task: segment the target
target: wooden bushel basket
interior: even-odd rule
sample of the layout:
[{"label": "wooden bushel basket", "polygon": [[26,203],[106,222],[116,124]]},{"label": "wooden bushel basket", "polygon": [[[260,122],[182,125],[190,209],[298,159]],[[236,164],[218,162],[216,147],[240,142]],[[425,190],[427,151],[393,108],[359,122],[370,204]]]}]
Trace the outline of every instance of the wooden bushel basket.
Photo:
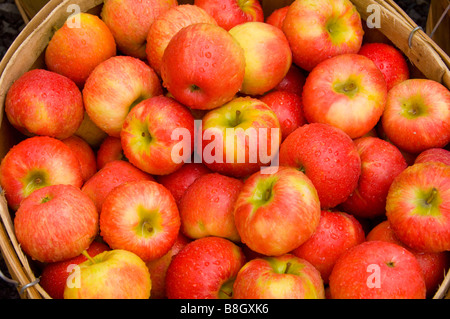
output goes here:
[{"label": "wooden bushel basket", "polygon": [[[78,4],[83,12],[99,13],[104,0],[67,0],[61,1],[51,0],[28,23],[7,52],[0,64],[0,159],[4,157],[10,148],[20,140],[17,133],[8,122],[4,113],[4,106],[6,94],[12,83],[28,70],[44,66],[43,53],[56,28],[61,27],[71,13],[67,11],[67,5],[72,4]],[[450,59],[446,53],[416,25],[408,15],[392,1],[372,0],[352,0],[363,20],[369,19],[373,12],[373,8],[378,8],[380,13],[380,31],[398,48],[404,53],[409,60],[411,66],[421,76],[441,83],[450,89]],[[33,269],[33,264],[23,252],[15,237],[12,216],[9,210],[4,195],[0,193],[0,248],[13,280],[17,281],[22,299],[50,299],[50,297],[39,284]],[[276,9],[290,4],[293,0],[283,1],[278,0],[270,1],[261,0],[266,17]],[[449,271],[433,298],[441,299],[450,297],[448,293],[450,286],[450,276]],[[193,1],[177,1],[181,3],[193,3]]]}]

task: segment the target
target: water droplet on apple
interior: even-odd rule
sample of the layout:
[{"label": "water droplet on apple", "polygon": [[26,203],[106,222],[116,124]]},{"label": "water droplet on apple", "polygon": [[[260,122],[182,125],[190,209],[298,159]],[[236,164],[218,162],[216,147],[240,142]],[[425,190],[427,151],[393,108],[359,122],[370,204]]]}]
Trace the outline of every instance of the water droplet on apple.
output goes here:
[{"label": "water droplet on apple", "polygon": [[211,58],[211,53],[210,52],[206,52],[205,55],[206,58]]}]

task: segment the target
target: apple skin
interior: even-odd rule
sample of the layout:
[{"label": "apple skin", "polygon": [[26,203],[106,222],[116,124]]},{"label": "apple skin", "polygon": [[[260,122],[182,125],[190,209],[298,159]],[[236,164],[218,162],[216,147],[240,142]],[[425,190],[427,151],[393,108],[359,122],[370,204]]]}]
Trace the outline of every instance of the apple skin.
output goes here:
[{"label": "apple skin", "polygon": [[245,257],[241,248],[227,239],[211,236],[194,240],[186,245],[173,259],[167,270],[166,277],[166,292],[168,299],[231,299],[232,295],[232,284],[239,270],[245,263]]},{"label": "apple skin", "polygon": [[426,295],[426,290],[424,278],[419,263],[413,254],[406,249],[398,245],[392,243],[381,241],[367,241],[351,248],[338,259],[333,269],[329,279],[330,294],[332,299],[425,299]]},{"label": "apple skin", "polygon": [[314,266],[319,272],[324,283],[328,285],[329,277],[334,265],[339,257],[350,248],[360,244],[365,241],[365,233],[361,225],[355,217],[347,213],[339,211],[322,211],[318,227],[312,236],[304,243],[292,251],[291,254],[306,260]]},{"label": "apple skin", "polygon": [[322,209],[326,209],[335,207],[345,201],[356,188],[361,174],[361,160],[358,151],[351,138],[340,129],[328,124],[316,123],[306,124],[298,128],[285,139],[281,145],[279,155],[280,165],[293,167],[299,169],[304,172],[314,185],[318,193]]},{"label": "apple skin", "polygon": [[163,92],[160,81],[153,69],[139,59],[128,56],[115,56],[99,64],[92,72],[87,80],[83,90],[83,99],[86,111],[93,122],[110,136],[119,137],[125,119],[131,109],[140,102],[151,97],[161,95]]},{"label": "apple skin", "polygon": [[241,0],[194,0],[195,5],[203,9],[215,19],[218,25],[228,31],[235,26],[247,22],[264,22],[264,13],[260,1],[256,0],[245,1]]},{"label": "apple skin", "polygon": [[441,162],[445,164],[450,165],[450,151],[446,149],[442,148],[430,148],[420,153],[415,159],[414,163],[435,162]]},{"label": "apple skin", "polygon": [[17,210],[22,200],[30,195],[33,191],[46,186],[58,184],[68,184],[80,188],[83,184],[81,168],[78,160],[69,147],[59,140],[48,136],[34,136],[26,139],[13,146],[8,152],[2,160],[0,168],[0,184],[5,193],[8,204],[12,210]]},{"label": "apple skin", "polygon": [[101,18],[111,31],[117,44],[118,50],[127,56],[138,58],[142,60],[146,60],[146,40],[151,25],[159,16],[171,8],[178,5],[177,0],[105,0],[101,12]]},{"label": "apple skin", "polygon": [[74,135],[80,137],[88,143],[92,148],[97,149],[103,141],[108,135],[103,131],[99,128],[96,125],[90,118],[85,110],[82,122],[80,126]]},{"label": "apple skin", "polygon": [[64,291],[64,299],[149,299],[151,294],[151,280],[149,271],[142,259],[130,251],[116,249],[101,253],[84,262],[79,264],[80,270],[80,286],[66,287]]},{"label": "apple skin", "polygon": [[10,123],[19,131],[29,137],[36,135],[44,135],[60,139],[68,138],[75,133],[81,125],[84,114],[84,110],[82,96],[79,89],[72,80],[60,74],[42,69],[36,69],[27,72],[21,76],[13,83],[7,93],[5,103],[5,112]]},{"label": "apple skin", "polygon": [[161,184],[167,188],[172,194],[178,205],[179,205],[182,197],[185,192],[190,185],[198,178],[204,175],[213,172],[202,163],[196,163],[192,162],[190,163],[186,163],[176,171],[170,174],[166,175],[155,176],[156,180]]},{"label": "apple skin", "polygon": [[[280,124],[275,113],[269,106],[258,99],[246,96],[247,97],[237,97],[222,106],[208,112],[202,119],[202,146],[203,162],[211,171],[237,178],[242,178],[250,175],[261,169],[262,166],[267,164],[263,157],[266,154],[269,160],[273,160],[276,154],[271,151],[271,146],[281,142],[281,135]],[[233,147],[227,147],[227,129],[233,129],[236,139]],[[251,139],[238,135],[241,128],[245,132],[248,130],[254,132],[256,141],[254,145]],[[208,150],[213,144],[215,153],[221,147],[223,154],[223,158],[219,158],[220,154],[214,154],[214,158],[208,158],[213,155],[208,153]],[[267,144],[267,152],[261,156],[261,148],[260,139]],[[239,149],[237,148],[238,142],[244,146]],[[211,137],[212,141],[208,142],[209,134]]]},{"label": "apple skin", "polygon": [[157,17],[150,27],[147,37],[146,53],[147,59],[149,64],[158,75],[161,75],[161,65],[164,52],[168,44],[174,35],[183,28],[189,25],[197,23],[204,23],[217,24],[214,18],[209,15],[205,10],[197,6],[189,4],[182,4],[171,8]]},{"label": "apple skin", "polygon": [[176,241],[180,227],[180,219],[179,212],[173,197],[167,189],[158,183],[151,181],[135,181],[122,184],[113,189],[107,196],[102,206],[100,217],[100,234],[106,243],[113,249],[124,249],[133,252],[146,262],[157,259],[165,255]]},{"label": "apple skin", "polygon": [[390,187],[395,177],[409,166],[400,151],[395,145],[376,137],[360,137],[354,141],[361,159],[361,173],[357,187],[347,199],[340,207],[344,211],[350,213],[355,216],[363,218],[373,218],[385,216],[386,198]]},{"label": "apple skin", "polygon": [[319,271],[310,263],[307,260],[299,258],[291,254],[286,254],[281,256],[258,258],[248,261],[240,270],[233,285],[234,299],[325,299],[324,285]]},{"label": "apple skin", "polygon": [[354,5],[348,0],[306,0],[302,1],[295,1],[290,5],[285,17],[282,28],[290,44],[293,55],[293,62],[301,68],[307,71],[310,71],[319,63],[327,59],[342,54],[353,53],[357,54],[360,49],[363,37],[363,30],[360,16]]},{"label": "apple skin", "polygon": [[272,174],[255,173],[247,179],[236,201],[234,215],[236,227],[243,243],[247,245],[250,249],[258,253],[269,256],[278,256],[288,253],[302,244],[311,237],[319,224],[320,214],[320,204],[318,195],[314,186],[306,175],[292,167],[279,167],[278,171]]},{"label": "apple skin", "polygon": [[377,66],[383,74],[385,79],[388,91],[397,84],[409,79],[410,75],[409,72],[409,68],[405,58],[402,53],[393,46],[385,43],[364,43],[358,53],[359,54],[365,56],[372,60]]},{"label": "apple skin", "polygon": [[445,273],[450,265],[450,256],[449,252],[433,253],[429,253],[417,251],[407,246],[398,239],[390,225],[389,221],[384,220],[373,227],[367,235],[366,238],[367,241],[372,241],[376,240],[390,242],[408,249],[417,259],[422,269],[426,286],[427,293],[427,297],[431,297],[435,292],[444,279]]},{"label": "apple skin", "polygon": [[87,13],[80,13],[78,17],[73,17],[73,19],[79,18],[80,23],[80,27],[71,27],[67,22],[59,29],[55,32],[48,45],[45,52],[45,63],[48,70],[64,75],[76,83],[81,89],[91,72],[97,65],[113,56],[117,54],[115,40],[110,30],[102,20],[98,16]]},{"label": "apple skin", "polygon": [[304,85],[302,97],[304,114],[309,123],[318,122],[333,125],[343,130],[353,139],[358,138],[366,134],[376,126],[382,115],[386,104],[387,90],[384,76],[372,60],[361,55],[355,54],[343,54],[326,60],[317,65],[309,74]]},{"label": "apple skin", "polygon": [[102,169],[106,164],[115,160],[122,160],[126,161],[127,160],[123,152],[121,141],[121,139],[117,137],[107,136],[102,142],[99,147],[97,151],[96,158],[96,164],[98,170]]},{"label": "apple skin", "polygon": [[66,185],[59,184],[44,187],[35,191],[22,202],[14,217],[14,228],[17,239],[25,253],[33,259],[42,262],[56,262],[77,256],[90,246],[99,231],[98,213],[93,202],[78,188],[72,185]]},{"label": "apple skin", "polygon": [[[71,265],[78,265],[88,259],[81,253],[79,256],[67,259],[62,261],[46,264],[43,269],[41,274],[39,283],[44,290],[48,293],[51,298],[56,299],[64,299],[64,290],[66,286],[67,280],[70,274]],[[93,257],[102,252],[111,250],[105,243],[93,241],[87,250],[86,250],[89,256]]]},{"label": "apple skin", "polygon": [[240,89],[244,79],[245,67],[245,58],[244,51],[239,44],[227,31],[215,24],[197,23],[186,27],[182,29],[172,37],[164,52],[161,67],[161,77],[163,81],[163,86],[181,103],[193,109],[209,110],[220,106],[230,101]]},{"label": "apple skin", "polygon": [[181,231],[188,237],[192,239],[196,239],[208,236],[214,236],[226,238],[236,243],[240,241],[240,237],[235,225],[234,216],[234,206],[238,196],[244,184],[241,180],[216,173],[210,173],[199,177],[190,185],[184,193],[180,201],[179,210],[181,221]]},{"label": "apple skin", "polygon": [[450,250],[450,209],[448,205],[450,201],[450,166],[437,162],[430,162],[426,163],[420,163],[410,166],[397,176],[392,183],[387,196],[386,205],[386,215],[389,222],[397,237],[406,245],[414,249],[425,252],[440,252]]},{"label": "apple skin", "polygon": [[[166,175],[174,172],[190,159],[193,151],[194,141],[194,119],[188,108],[178,102],[174,99],[160,95],[145,100],[141,102],[131,110],[125,119],[121,133],[121,141],[124,154],[131,163],[140,169],[150,174],[157,175]],[[183,161],[178,162],[173,159],[172,150],[182,142]],[[189,133],[188,140],[185,140],[183,135],[178,138],[172,138],[172,134],[177,129],[184,129]],[[185,154],[188,150],[190,150],[190,154]]]},{"label": "apple skin", "polygon": [[307,123],[303,113],[301,96],[291,92],[283,90],[274,90],[259,98],[263,102],[267,104],[275,113],[279,121],[281,129],[282,141],[284,141],[287,136],[299,127]]},{"label": "apple skin", "polygon": [[302,70],[298,68],[295,64],[291,64],[291,66],[284,78],[275,86],[274,90],[279,90],[288,91],[296,94],[302,97],[303,87],[306,81],[306,76],[304,75]]},{"label": "apple skin", "polygon": [[61,141],[69,147],[77,158],[80,164],[81,173],[82,175],[83,183],[89,179],[97,172],[97,168],[96,157],[94,151],[89,144],[80,137],[76,136],[77,135],[73,135]]},{"label": "apple skin", "polygon": [[401,149],[407,152],[416,154],[430,148],[442,148],[450,142],[450,91],[444,86],[436,81],[425,79],[409,79],[397,85],[389,91],[387,98],[386,105],[381,121],[383,129],[386,135],[391,142]]},{"label": "apple skin", "polygon": [[269,24],[262,22],[248,22],[237,25],[228,31],[238,42],[244,51],[245,59],[245,71],[243,83],[240,89],[240,93],[254,96],[263,94],[274,88],[286,75],[292,63],[292,53],[289,44],[283,31]]},{"label": "apple skin", "polygon": [[145,180],[154,181],[154,177],[142,171],[130,163],[122,160],[116,160],[106,164],[103,168],[99,170],[82,186],[81,190],[90,197],[96,206],[99,213],[101,212],[103,203],[111,190],[120,185],[126,182]]},{"label": "apple skin", "polygon": [[277,27],[282,30],[283,23],[287,13],[289,6],[285,6],[275,10],[267,17],[265,22],[272,25]]}]

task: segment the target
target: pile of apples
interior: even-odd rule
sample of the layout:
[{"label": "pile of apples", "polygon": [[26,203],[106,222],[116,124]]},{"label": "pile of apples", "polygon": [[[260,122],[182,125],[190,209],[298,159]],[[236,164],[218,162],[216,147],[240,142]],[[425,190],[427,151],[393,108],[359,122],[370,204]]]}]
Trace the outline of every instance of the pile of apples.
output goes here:
[{"label": "pile of apples", "polygon": [[196,0],[189,4],[180,4],[175,0],[104,0],[100,17],[86,12],[72,16],[54,33],[45,52],[45,68],[26,71],[9,89],[5,105],[6,118],[25,137],[6,154],[0,165],[0,183],[14,217],[15,233],[23,251],[37,264],[41,285],[52,298],[234,298],[423,298],[432,297],[449,267],[450,231],[450,91],[440,83],[427,79],[411,78],[406,58],[389,42],[368,43],[364,34],[377,32],[366,28],[353,4],[347,0],[297,0],[266,17],[258,0]]}]

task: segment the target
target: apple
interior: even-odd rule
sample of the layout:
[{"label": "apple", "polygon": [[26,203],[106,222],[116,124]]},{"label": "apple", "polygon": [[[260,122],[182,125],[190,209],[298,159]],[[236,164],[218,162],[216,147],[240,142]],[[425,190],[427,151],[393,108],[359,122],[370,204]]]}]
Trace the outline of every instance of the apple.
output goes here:
[{"label": "apple", "polygon": [[169,190],[173,194],[174,198],[179,206],[182,197],[185,192],[190,185],[199,177],[212,172],[211,170],[206,167],[203,163],[198,163],[192,162],[190,163],[186,163],[174,172],[167,175],[163,175],[155,176],[157,181]]},{"label": "apple", "polygon": [[285,6],[274,10],[266,19],[265,22],[272,25],[277,27],[282,30],[283,23],[287,13],[289,6]]},{"label": "apple", "polygon": [[294,64],[292,64],[284,78],[275,86],[274,90],[279,90],[288,91],[296,94],[302,97],[303,87],[306,81],[306,77],[303,73],[303,71]]},{"label": "apple", "polygon": [[409,72],[409,68],[405,58],[402,53],[402,52],[392,45],[384,43],[364,43],[358,53],[359,54],[365,56],[373,61],[384,75],[388,91],[397,84],[409,79],[410,75]]},{"label": "apple", "polygon": [[419,263],[413,254],[406,249],[400,246],[389,242],[379,241],[367,241],[347,250],[337,261],[334,266],[329,279],[330,294],[332,299],[425,299],[426,295],[426,290],[424,278]]},{"label": "apple", "polygon": [[100,234],[105,242],[113,249],[125,249],[133,252],[146,262],[157,259],[165,255],[175,243],[180,227],[180,216],[174,198],[167,189],[158,183],[144,180],[124,183],[111,190],[104,201],[100,216]]},{"label": "apple", "polygon": [[324,285],[319,271],[310,263],[306,260],[295,256],[291,254],[286,254],[281,256],[258,258],[248,261],[240,270],[237,275],[233,287],[233,297],[236,299],[325,299],[325,293]]},{"label": "apple", "polygon": [[384,76],[372,60],[361,55],[355,54],[342,54],[326,60],[318,64],[309,74],[304,85],[302,94],[303,110],[306,118],[309,123],[317,122],[331,124],[343,130],[353,139],[358,138],[366,134],[376,126],[382,116],[386,103],[387,91]]},{"label": "apple", "polygon": [[218,25],[228,31],[235,26],[247,22],[264,22],[264,13],[261,4],[259,0],[194,0],[195,5],[203,9],[215,19]]},{"label": "apple", "polygon": [[146,58],[146,40],[151,25],[159,16],[171,8],[178,5],[177,0],[106,0],[103,4],[101,14],[101,18],[111,31],[117,44],[118,50],[125,55],[145,60]]},{"label": "apple", "polygon": [[8,152],[2,160],[0,168],[0,184],[5,193],[5,196],[11,209],[17,210],[22,200],[38,189],[46,186],[58,184],[67,184],[80,188],[83,183],[81,168],[78,160],[69,147],[59,140],[48,136],[34,136],[26,139],[13,146]]},{"label": "apple", "polygon": [[99,213],[101,212],[103,203],[106,197],[112,189],[126,182],[145,180],[154,181],[154,177],[142,171],[130,163],[122,160],[116,160],[106,164],[103,168],[97,171],[89,180],[85,182],[81,189],[84,193],[88,195],[94,203]]},{"label": "apple", "polygon": [[166,291],[166,276],[167,270],[174,256],[180,252],[191,240],[179,232],[176,240],[174,244],[166,254],[158,259],[147,262],[146,264],[149,270],[152,282],[151,297],[153,299],[163,299],[167,298]]},{"label": "apple", "polygon": [[182,4],[171,8],[157,17],[151,25],[147,36],[146,53],[147,59],[149,64],[159,76],[161,73],[161,65],[164,52],[168,44],[174,35],[183,28],[189,25],[197,23],[204,23],[217,24],[214,18],[209,15],[205,10],[197,6],[189,4]]},{"label": "apple", "polygon": [[117,160],[126,160],[126,157],[124,156],[120,137],[107,136],[102,142],[99,147],[97,151],[96,158],[96,164],[98,170],[102,169],[107,163]]},{"label": "apple", "polygon": [[98,213],[93,202],[78,188],[72,185],[57,184],[44,187],[35,191],[23,200],[14,217],[14,228],[17,239],[24,252],[34,260],[42,262],[56,262],[75,257],[88,248],[98,233],[99,225]]},{"label": "apple", "polygon": [[450,250],[450,209],[448,205],[450,201],[450,166],[437,162],[429,162],[427,163],[418,163],[408,167],[394,179],[387,195],[386,204],[386,213],[387,219],[399,240],[408,246],[414,249],[425,252],[440,252]]},{"label": "apple", "polygon": [[197,239],[189,243],[180,251],[175,255],[166,272],[166,292],[168,299],[231,299],[233,295],[233,283],[239,270],[245,263],[245,257],[241,248],[234,243],[226,239],[213,236]]},{"label": "apple", "polygon": [[[193,151],[194,141],[194,118],[187,108],[174,99],[160,95],[145,100],[140,103],[131,110],[125,119],[121,133],[121,141],[124,154],[131,163],[140,169],[150,174],[159,175],[164,175],[172,173],[178,169],[186,162],[190,160]],[[180,135],[176,136],[178,131]],[[178,148],[181,145],[180,151]]]},{"label": "apple", "polygon": [[[64,25],[55,32],[47,46],[45,52],[45,63],[48,70],[64,75],[76,83],[81,89],[92,71],[97,65],[113,56],[117,54],[115,40],[110,30],[104,22],[96,15],[87,13],[80,13],[75,16],[71,16],[70,20],[66,21]],[[71,25],[74,21],[80,25],[76,26]]]},{"label": "apple", "polygon": [[119,137],[125,119],[131,109],[142,101],[151,97],[163,94],[161,83],[155,72],[149,66],[139,59],[128,56],[115,56],[99,64],[93,71],[87,80],[83,90],[83,98],[86,111],[93,122],[110,136]]},{"label": "apple", "polygon": [[270,256],[278,256],[288,253],[308,240],[312,235],[318,226],[321,212],[319,198],[315,187],[305,174],[292,167],[279,167],[278,171],[272,174],[255,173],[247,179],[236,201],[234,215],[235,223],[242,242],[255,252]]},{"label": "apple", "polygon": [[427,297],[431,297],[435,292],[444,279],[445,273],[450,265],[450,256],[449,252],[431,253],[417,251],[408,247],[398,239],[388,221],[384,220],[374,226],[366,236],[366,241],[372,241],[376,240],[390,242],[408,249],[417,259],[422,269],[426,286],[427,293]]},{"label": "apple", "polygon": [[340,206],[343,211],[353,214],[355,216],[363,218],[370,218],[381,217],[385,215],[386,198],[390,187],[395,177],[403,171],[408,165],[402,154],[395,145],[376,137],[367,136],[359,138],[354,141],[361,159],[361,173],[357,187],[349,197]]},{"label": "apple", "polygon": [[99,128],[96,125],[89,117],[86,111],[84,111],[84,116],[81,124],[77,131],[73,134],[79,137],[86,141],[92,148],[97,149],[103,141],[108,135],[103,131]]},{"label": "apple", "polygon": [[238,178],[246,177],[268,165],[275,166],[272,162],[276,157],[281,139],[280,125],[275,113],[269,106],[258,99],[246,96],[247,97],[237,97],[222,106],[208,112],[202,119],[202,155],[203,163],[212,171],[225,175]]},{"label": "apple", "polygon": [[323,210],[315,233],[304,243],[295,249],[290,253],[309,262],[318,270],[324,283],[328,284],[330,275],[334,265],[339,257],[350,248],[360,244],[365,241],[365,233],[362,226],[355,217],[347,213],[339,211],[328,211]]},{"label": "apple", "polygon": [[79,161],[83,183],[89,179],[97,172],[97,168],[96,157],[94,151],[89,144],[80,137],[75,135],[71,136],[61,141],[70,148]]},{"label": "apple", "polygon": [[246,63],[244,79],[239,92],[249,95],[261,95],[272,89],[284,78],[291,66],[292,62],[292,53],[289,44],[283,32],[279,28],[263,22],[245,22],[230,29],[229,32],[237,41],[243,49]]},{"label": "apple", "polygon": [[322,209],[332,208],[344,202],[353,192],[356,188],[361,174],[361,160],[357,149],[353,141],[345,132],[338,128],[328,124],[318,123],[312,123],[303,125],[290,134],[281,144],[279,155],[280,165],[285,166],[293,167],[305,173],[312,182],[317,191]]},{"label": "apple", "polygon": [[149,271],[142,259],[132,252],[124,250],[117,249],[103,252],[92,257],[90,255],[88,260],[78,265],[80,268],[70,275],[72,280],[71,285],[67,285],[64,291],[64,299],[149,299],[151,291],[151,280]]},{"label": "apple", "polygon": [[[64,299],[64,292],[69,276],[72,271],[74,266],[79,264],[87,260],[87,259],[83,253],[78,256],[61,261],[46,264],[41,272],[40,277],[39,284],[48,294],[52,299]],[[94,240],[86,251],[89,256],[93,257],[102,252],[111,250],[106,244]]]},{"label": "apple", "polygon": [[189,238],[196,239],[208,236],[214,236],[226,238],[236,243],[240,241],[240,237],[235,225],[234,214],[234,206],[238,196],[243,186],[243,182],[241,180],[216,173],[210,173],[198,177],[186,190],[181,198],[179,206],[179,210],[181,221],[181,231]]},{"label": "apple", "polygon": [[445,164],[450,165],[450,151],[446,149],[442,148],[430,148],[420,153],[415,159],[415,163],[434,162],[441,162]]},{"label": "apple", "polygon": [[11,86],[7,93],[5,103],[5,112],[10,123],[19,131],[27,136],[44,135],[62,139],[66,138],[74,134],[78,129],[82,122],[84,114],[83,102],[81,92],[72,80],[60,74],[42,69],[35,69],[25,73],[16,80]]},{"label": "apple", "polygon": [[301,68],[309,72],[319,63],[327,59],[341,54],[358,53],[362,44],[363,36],[363,30],[360,16],[354,5],[348,0],[296,0],[290,5],[283,23],[282,28],[290,44],[293,56],[293,62]]},{"label": "apple", "polygon": [[381,121],[384,132],[391,142],[404,151],[416,154],[430,148],[442,148],[450,142],[450,91],[444,86],[438,82],[426,79],[409,79],[397,85],[389,91],[387,98],[386,105]]},{"label": "apple", "polygon": [[301,96],[293,92],[282,90],[274,90],[267,93],[259,98],[262,102],[266,103],[275,113],[279,121],[281,129],[282,141],[284,141],[287,136],[299,127],[307,123],[303,113]]},{"label": "apple", "polygon": [[161,76],[163,84],[176,100],[192,109],[212,109],[220,106],[230,101],[240,89],[244,80],[245,66],[245,58],[244,51],[232,35],[217,25],[208,23],[197,23],[183,28],[172,37],[164,52],[161,65]]}]

